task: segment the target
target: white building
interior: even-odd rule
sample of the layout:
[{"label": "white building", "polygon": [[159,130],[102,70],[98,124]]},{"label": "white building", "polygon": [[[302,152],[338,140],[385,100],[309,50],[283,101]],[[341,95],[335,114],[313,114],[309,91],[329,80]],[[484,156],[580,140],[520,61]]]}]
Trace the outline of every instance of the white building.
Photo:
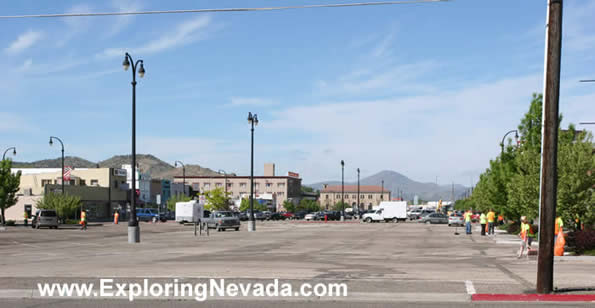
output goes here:
[{"label": "white building", "polygon": [[[139,200],[147,203],[151,203],[151,177],[149,173],[140,173],[138,166],[136,169],[136,177],[135,186],[139,191]],[[126,176],[128,188],[130,189],[132,185],[132,168],[130,164],[122,164],[122,169],[126,171]]]}]

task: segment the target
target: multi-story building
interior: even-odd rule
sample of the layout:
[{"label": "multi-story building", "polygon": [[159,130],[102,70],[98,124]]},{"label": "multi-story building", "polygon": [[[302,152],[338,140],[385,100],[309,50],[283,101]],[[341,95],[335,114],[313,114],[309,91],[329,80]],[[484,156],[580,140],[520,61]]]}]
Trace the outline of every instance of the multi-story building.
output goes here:
[{"label": "multi-story building", "polygon": [[[254,198],[258,198],[260,195],[269,194],[273,196],[273,202],[274,208],[271,210],[282,210],[282,203],[287,200],[294,202],[299,202],[301,195],[301,179],[297,173],[289,172],[287,176],[275,176],[275,164],[265,164],[264,172],[264,176],[254,176]],[[213,189],[220,188],[227,191],[232,199],[237,200],[250,195],[250,176],[233,176],[229,175],[213,176],[190,176],[186,175],[186,183],[192,187],[193,191],[205,192]],[[177,175],[174,179],[174,183],[182,183],[183,177]]]},{"label": "multi-story building", "polygon": [[[117,209],[125,212],[129,197],[129,191],[126,181],[126,170],[110,168],[81,168],[71,170],[69,179],[64,182],[65,188],[65,193],[80,197],[84,207],[89,213],[89,219],[105,219],[110,218],[112,213]],[[6,210],[6,219],[22,220],[24,211],[32,213],[36,211],[36,202],[49,192],[60,193],[62,188],[61,168],[14,168],[10,171],[14,173],[21,171],[21,176],[17,203]]]},{"label": "multi-story building", "polygon": [[[390,201],[391,192],[388,190],[380,186],[360,185],[359,190],[360,194],[359,203],[359,209],[371,209],[383,201]],[[320,194],[319,202],[324,209],[331,209],[334,204],[342,201],[342,185],[336,185],[330,186],[325,184]],[[353,208],[357,208],[358,194],[357,196],[358,189],[358,185],[343,185],[343,199],[345,204]]]}]

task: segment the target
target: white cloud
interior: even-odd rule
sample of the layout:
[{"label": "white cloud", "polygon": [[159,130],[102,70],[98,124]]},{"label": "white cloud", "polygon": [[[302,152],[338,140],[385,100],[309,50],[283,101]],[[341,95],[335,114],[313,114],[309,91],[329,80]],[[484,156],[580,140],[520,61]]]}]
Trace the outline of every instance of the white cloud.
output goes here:
[{"label": "white cloud", "polygon": [[263,107],[270,106],[278,104],[278,102],[269,99],[261,98],[257,98],[251,97],[253,98],[245,97],[234,97],[232,98],[231,99],[231,103],[227,105],[230,106],[252,106]]},{"label": "white cloud", "polygon": [[[118,34],[123,30],[134,20],[135,16],[129,15],[123,15],[114,17],[108,32],[106,33],[105,37],[108,38],[112,37]],[[120,12],[134,12],[139,11],[142,7],[139,1],[133,0],[112,0],[112,7],[116,8]]]},{"label": "white cloud", "polygon": [[16,54],[34,45],[38,41],[43,37],[42,32],[30,30],[20,35],[13,43],[11,43],[9,47],[5,48],[5,52],[9,54]]},{"label": "white cloud", "polygon": [[202,16],[183,22],[176,27],[174,31],[165,33],[159,38],[137,48],[108,48],[96,55],[99,57],[120,57],[127,51],[142,55],[160,52],[169,49],[189,44],[206,38],[207,32],[207,28],[211,23],[211,18],[207,15],[202,15]]},{"label": "white cloud", "polygon": [[18,71],[26,71],[30,69],[33,63],[32,59],[30,58],[26,60],[25,60],[21,67],[18,68]]},{"label": "white cloud", "polygon": [[570,2],[569,5],[564,8],[563,25],[564,38],[563,45],[571,50],[581,52],[590,49],[595,48],[595,34],[592,30],[595,25],[593,17],[595,14],[595,0],[581,0],[583,1]]},{"label": "white cloud", "polygon": [[[61,47],[66,45],[67,43],[78,35],[88,31],[89,28],[94,19],[86,17],[71,17],[69,18],[63,18],[62,20],[66,26],[64,30],[56,38],[56,46]],[[92,8],[86,4],[78,4],[65,11],[68,13],[87,13],[92,12]]]}]

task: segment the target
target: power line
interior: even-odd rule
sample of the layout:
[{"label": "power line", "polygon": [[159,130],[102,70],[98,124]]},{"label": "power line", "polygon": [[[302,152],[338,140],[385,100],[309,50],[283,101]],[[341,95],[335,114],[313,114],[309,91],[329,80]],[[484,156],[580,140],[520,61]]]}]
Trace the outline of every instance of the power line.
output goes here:
[{"label": "power line", "polygon": [[210,9],[198,9],[176,10],[148,11],[111,12],[85,13],[69,13],[47,14],[19,15],[14,15],[0,16],[0,19],[34,18],[70,17],[85,17],[108,16],[135,15],[169,14],[192,13],[234,12],[268,11],[297,9],[320,8],[354,7],[359,6],[375,6],[386,5],[409,4],[428,3],[441,2],[446,2],[451,0],[409,0],[405,1],[395,1],[373,2],[350,3],[330,4],[305,5],[299,6],[268,7],[254,8],[232,8]]}]

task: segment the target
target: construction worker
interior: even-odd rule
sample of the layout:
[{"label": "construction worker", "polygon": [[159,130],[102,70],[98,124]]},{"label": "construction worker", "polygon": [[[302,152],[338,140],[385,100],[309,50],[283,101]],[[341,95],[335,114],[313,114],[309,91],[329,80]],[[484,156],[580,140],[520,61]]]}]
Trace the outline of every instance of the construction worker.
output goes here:
[{"label": "construction worker", "polygon": [[472,209],[469,209],[466,213],[465,211],[464,217],[466,228],[466,234],[472,234],[471,222],[472,218],[471,219],[472,213]]},{"label": "construction worker", "polygon": [[522,216],[521,219],[520,233],[521,243],[519,251],[517,255],[517,258],[521,258],[525,249],[527,252],[527,257],[528,255],[528,243],[529,239],[530,225],[528,224],[526,216]]},{"label": "construction worker", "polygon": [[116,210],[114,214],[114,224],[118,224],[119,220],[119,212]]},{"label": "construction worker", "polygon": [[490,209],[487,215],[488,227],[488,235],[492,235],[494,234],[495,218],[495,214],[493,210],[491,209]]},{"label": "construction worker", "polygon": [[81,230],[87,230],[86,211],[85,213],[84,209],[82,212],[81,210]]},{"label": "construction worker", "polygon": [[556,242],[557,236],[560,230],[561,229],[562,229],[564,225],[563,221],[559,215],[555,220],[554,244]]},{"label": "construction worker", "polygon": [[504,223],[504,218],[502,214],[498,215],[498,223],[499,225],[503,225]]},{"label": "construction worker", "polygon": [[486,215],[482,212],[480,216],[481,231],[481,235],[484,236],[486,235],[486,229],[487,219]]},{"label": "construction worker", "polygon": [[28,226],[28,217],[29,219],[28,214],[26,210],[24,213],[24,225],[27,226]]}]

